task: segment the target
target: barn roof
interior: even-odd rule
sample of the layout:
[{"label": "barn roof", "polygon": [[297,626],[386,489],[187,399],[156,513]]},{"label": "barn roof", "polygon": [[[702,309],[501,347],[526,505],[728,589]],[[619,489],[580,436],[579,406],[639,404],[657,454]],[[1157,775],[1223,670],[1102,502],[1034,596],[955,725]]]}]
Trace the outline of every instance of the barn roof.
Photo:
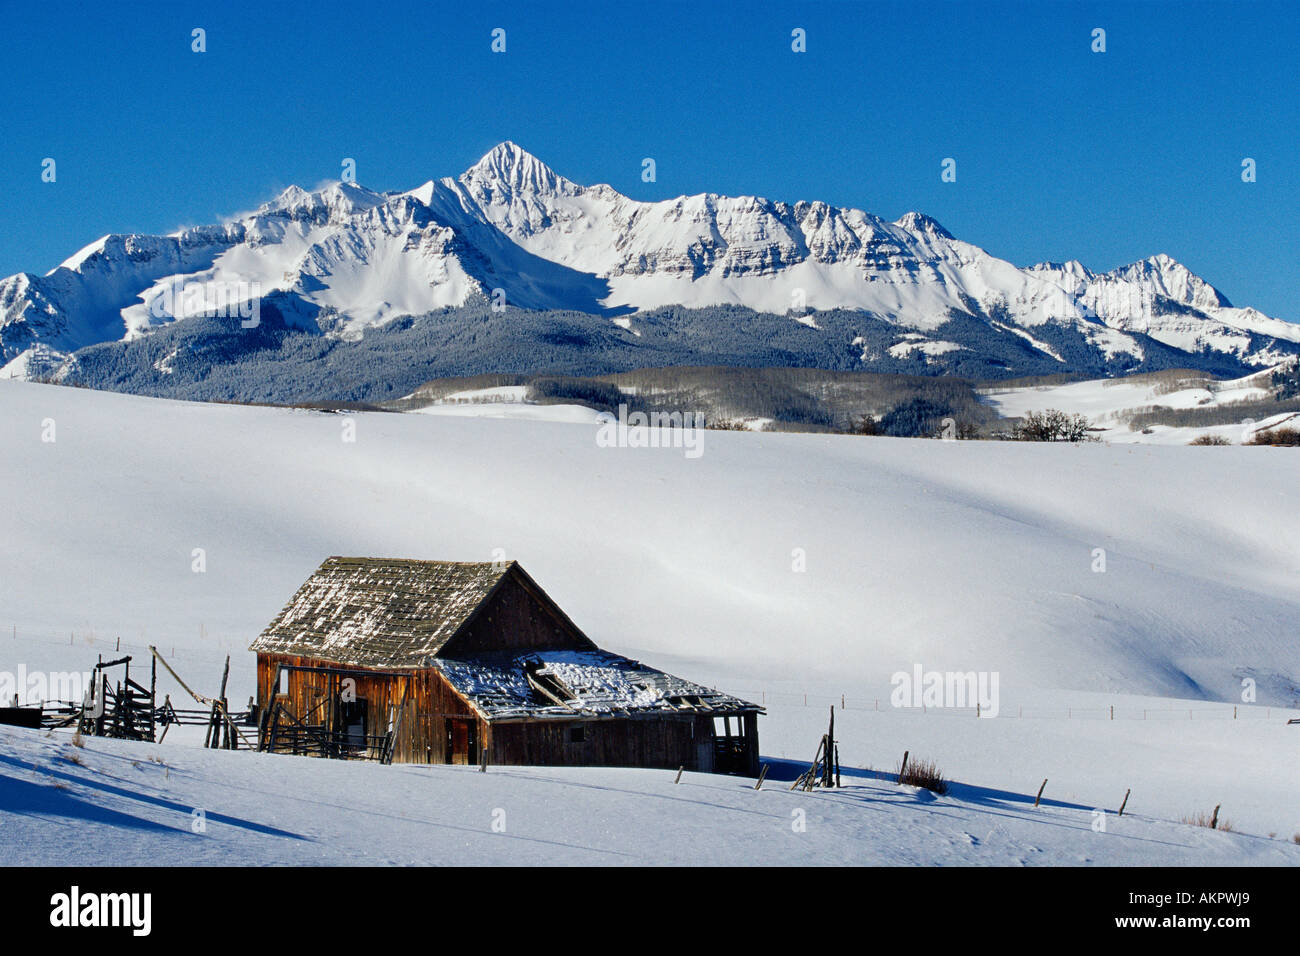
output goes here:
[{"label": "barn roof", "polygon": [[591,718],[676,713],[704,713],[729,714],[762,712],[757,705],[652,668],[637,661],[604,651],[543,650],[514,655],[505,654],[481,655],[465,660],[440,659],[434,662],[451,686],[487,720],[506,720],[514,718]]},{"label": "barn roof", "polygon": [[345,557],[331,557],[324,561],[250,647],[255,652],[303,656],[361,667],[427,667],[431,659],[465,625],[506,575],[516,568],[515,563],[476,563]]}]

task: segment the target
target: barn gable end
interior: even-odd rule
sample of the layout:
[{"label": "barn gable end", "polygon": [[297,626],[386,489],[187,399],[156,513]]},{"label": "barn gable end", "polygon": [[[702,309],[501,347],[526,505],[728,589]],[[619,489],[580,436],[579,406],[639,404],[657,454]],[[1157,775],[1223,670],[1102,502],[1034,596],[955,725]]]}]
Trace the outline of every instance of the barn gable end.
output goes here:
[{"label": "barn gable end", "polygon": [[556,650],[595,650],[596,646],[515,562],[509,568],[481,604],[440,647],[436,657],[456,659],[499,651]]}]

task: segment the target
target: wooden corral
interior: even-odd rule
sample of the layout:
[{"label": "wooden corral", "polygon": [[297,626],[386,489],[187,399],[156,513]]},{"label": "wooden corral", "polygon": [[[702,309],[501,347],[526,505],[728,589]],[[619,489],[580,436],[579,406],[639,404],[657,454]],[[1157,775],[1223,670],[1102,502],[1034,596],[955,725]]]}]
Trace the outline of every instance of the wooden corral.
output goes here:
[{"label": "wooden corral", "polygon": [[[132,659],[129,655],[112,661],[99,660],[93,668],[91,686],[91,700],[87,701],[79,720],[79,729],[83,733],[101,737],[109,737],[153,742],[156,738],[156,666],[151,660],[150,683],[148,689],[130,677],[130,664]],[[115,684],[110,681],[109,670],[122,667],[121,675]]]},{"label": "wooden corral", "polygon": [[268,751],[418,763],[636,766],[756,774],[758,765],[757,706],[597,648],[518,565],[347,558],[329,558],[252,646],[258,657],[259,747]]}]

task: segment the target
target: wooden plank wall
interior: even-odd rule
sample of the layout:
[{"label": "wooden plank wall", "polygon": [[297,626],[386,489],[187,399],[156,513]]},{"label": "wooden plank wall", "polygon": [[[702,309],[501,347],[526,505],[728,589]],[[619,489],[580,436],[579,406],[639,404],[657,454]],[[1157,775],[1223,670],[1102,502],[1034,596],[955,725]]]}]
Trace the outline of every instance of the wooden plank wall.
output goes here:
[{"label": "wooden plank wall", "polygon": [[[367,677],[365,670],[296,656],[258,654],[258,703],[264,706],[268,701],[277,665],[313,666],[350,671],[348,675],[356,681],[356,696],[367,701],[370,734],[386,734],[391,716],[396,715],[399,723],[394,745],[394,762],[444,763],[448,715],[475,722],[478,742],[490,742],[490,729],[450,687],[438,672],[431,670],[413,671],[410,677],[379,673]],[[281,698],[289,712],[310,724],[324,724],[331,718],[327,712],[329,675],[318,672],[288,671],[288,693]],[[464,756],[464,762],[477,762],[478,753]],[[406,701],[401,713],[396,709]]]},{"label": "wooden plank wall", "polygon": [[[631,766],[673,769],[684,766],[688,769],[712,770],[712,717],[690,715],[666,716],[650,718],[622,718],[576,722],[571,720],[498,723],[493,727],[490,755],[491,763],[505,765]],[[571,741],[571,732],[577,726],[582,726],[584,739],[580,742]]]},{"label": "wooden plank wall", "polygon": [[[476,728],[476,737],[480,745],[490,739],[491,731],[486,721],[481,720],[459,695],[455,693],[440,674],[434,670],[420,671],[413,684],[412,697],[415,702],[409,705],[394,749],[394,762],[415,763],[444,763],[446,756],[447,727],[448,715],[473,723]],[[458,755],[452,762],[478,763],[479,754]]]},{"label": "wooden plank wall", "polygon": [[[370,735],[388,731],[390,717],[406,699],[394,744],[394,763],[445,763],[448,720],[464,720],[473,723],[478,746],[487,748],[491,765],[580,766],[620,766],[713,771],[713,716],[670,713],[655,717],[576,720],[535,720],[490,724],[480,718],[435,669],[413,671],[410,677],[379,673],[368,676],[361,670],[295,656],[258,654],[258,704],[266,706],[277,664],[332,668],[352,671],[357,696],[367,700]],[[282,699],[289,711],[312,725],[327,722],[328,675],[317,672],[289,671],[287,695]],[[744,715],[743,734],[750,746],[751,774],[758,773],[757,715]],[[476,764],[480,758],[478,752],[456,754],[452,762]],[[583,741],[574,742],[570,734],[577,725],[583,727]]]},{"label": "wooden plank wall", "polygon": [[744,735],[747,745],[750,763],[748,776],[758,777],[760,770],[760,754],[758,732],[758,715],[754,713],[744,714]]}]

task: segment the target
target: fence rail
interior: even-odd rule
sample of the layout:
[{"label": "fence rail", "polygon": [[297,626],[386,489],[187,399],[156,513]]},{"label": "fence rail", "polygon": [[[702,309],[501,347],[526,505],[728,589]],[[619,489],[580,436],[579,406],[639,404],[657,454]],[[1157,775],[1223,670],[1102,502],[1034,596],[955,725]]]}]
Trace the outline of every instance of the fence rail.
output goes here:
[{"label": "fence rail", "polygon": [[[6,708],[39,715],[40,727],[44,729],[71,726],[88,713],[85,703],[60,700],[47,700],[37,704],[26,704],[16,708]],[[164,705],[154,708],[154,720],[159,726],[174,725],[209,725],[211,721],[210,710],[176,708]],[[229,715],[236,725],[244,727],[256,727],[251,711],[232,711]]]}]

